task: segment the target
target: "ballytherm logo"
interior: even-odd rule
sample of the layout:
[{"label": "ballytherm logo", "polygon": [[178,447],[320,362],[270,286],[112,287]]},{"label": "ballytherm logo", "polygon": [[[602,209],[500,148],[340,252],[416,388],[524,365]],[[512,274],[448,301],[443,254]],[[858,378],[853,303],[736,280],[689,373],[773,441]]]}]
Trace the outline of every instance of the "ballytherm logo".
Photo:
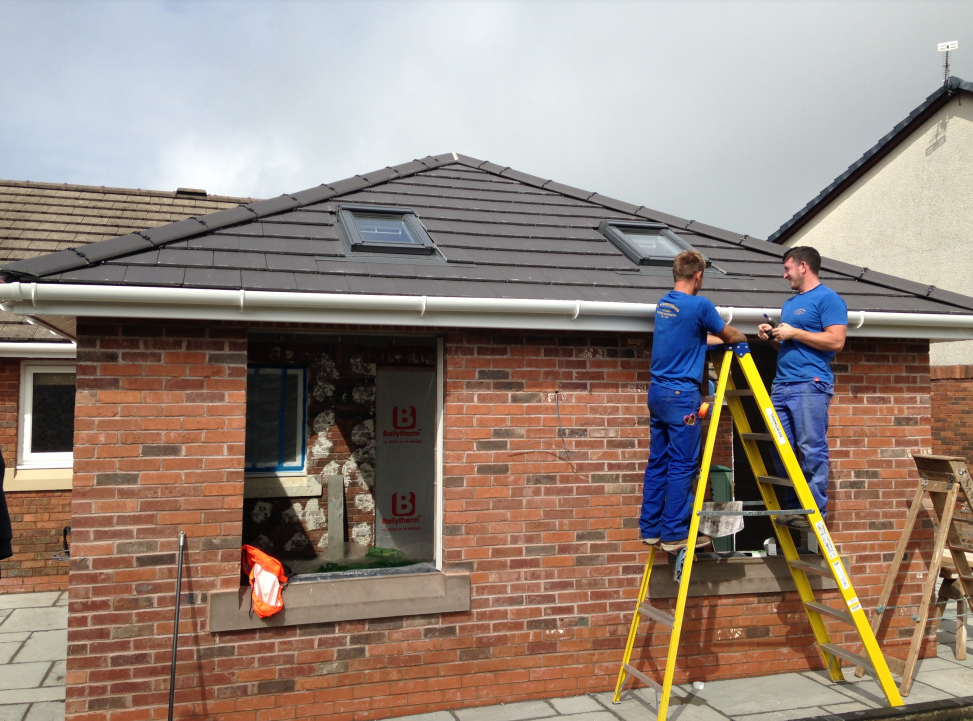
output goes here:
[{"label": "ballytherm logo", "polygon": [[392,498],[392,515],[398,517],[406,517],[415,515],[416,511],[416,495],[413,491],[406,493],[393,493]]},{"label": "ballytherm logo", "polygon": [[415,429],[417,422],[416,406],[395,406],[392,410],[392,416],[393,428],[399,430],[404,430]]}]

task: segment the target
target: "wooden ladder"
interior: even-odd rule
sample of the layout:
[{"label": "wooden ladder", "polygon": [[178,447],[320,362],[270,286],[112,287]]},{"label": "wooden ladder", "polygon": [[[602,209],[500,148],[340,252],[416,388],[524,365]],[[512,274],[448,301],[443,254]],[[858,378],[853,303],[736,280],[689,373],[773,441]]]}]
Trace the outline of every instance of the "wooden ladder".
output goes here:
[{"label": "wooden ladder", "polygon": [[[933,548],[919,606],[915,616],[916,624],[906,661],[888,656],[886,661],[893,672],[901,676],[900,694],[908,697],[914,679],[918,657],[928,619],[930,602],[946,551],[950,554],[955,565],[966,604],[973,611],[973,575],[964,551],[973,551],[973,544],[963,540],[957,529],[957,523],[973,524],[970,520],[955,517],[957,501],[964,501],[973,511],[973,484],[964,457],[913,454],[922,481],[916,491],[886,579],[871,624],[873,632],[877,632],[889,608],[888,603],[925,496],[929,496],[938,524]],[[856,676],[862,676],[863,670],[859,667],[856,671]],[[957,623],[966,622],[963,618],[958,618]]]}]

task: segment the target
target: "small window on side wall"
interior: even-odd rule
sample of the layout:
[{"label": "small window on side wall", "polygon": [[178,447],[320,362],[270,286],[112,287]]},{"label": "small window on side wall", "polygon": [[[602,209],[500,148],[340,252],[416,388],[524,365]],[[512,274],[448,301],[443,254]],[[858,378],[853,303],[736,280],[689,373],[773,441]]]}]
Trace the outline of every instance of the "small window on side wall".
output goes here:
[{"label": "small window on side wall", "polygon": [[73,452],[76,378],[74,365],[62,365],[23,363],[21,377],[21,398],[19,418],[19,455],[17,466],[23,468],[70,468],[73,464]]},{"label": "small window on side wall", "polygon": [[245,462],[245,470],[251,472],[274,472],[303,471],[305,463],[306,435],[306,374],[303,368],[285,367],[250,367],[247,373],[247,408]]},{"label": "small window on side wall", "polygon": [[420,255],[433,255],[437,251],[434,244],[413,212],[407,209],[371,206],[340,206],[338,210],[338,219],[339,227],[344,234],[353,252],[386,253]]},{"label": "small window on side wall", "polygon": [[635,263],[645,266],[660,266],[671,267],[674,259],[678,254],[686,250],[693,250],[692,246],[681,238],[666,225],[661,223],[602,221],[598,230],[625,255]]}]

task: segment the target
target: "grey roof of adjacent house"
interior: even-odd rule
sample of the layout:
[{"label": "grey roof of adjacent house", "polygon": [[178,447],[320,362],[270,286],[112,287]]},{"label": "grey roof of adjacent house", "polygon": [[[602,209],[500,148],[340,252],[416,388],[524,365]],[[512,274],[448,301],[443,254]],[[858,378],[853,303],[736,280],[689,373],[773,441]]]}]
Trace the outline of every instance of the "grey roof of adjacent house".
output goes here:
[{"label": "grey roof of adjacent house", "polygon": [[[184,219],[190,216],[236,206],[253,199],[209,195],[200,190],[161,191],[22,181],[0,180],[0,261],[18,261],[88,244]],[[61,339],[42,326],[27,324],[22,316],[0,311],[0,341],[57,341]]]},{"label": "grey roof of adjacent house", "polygon": [[[90,245],[11,263],[0,269],[5,279],[32,282],[335,293],[606,301],[654,303],[672,287],[669,268],[640,267],[626,257],[597,230],[602,220],[647,220],[665,223],[713,261],[703,293],[718,305],[761,308],[778,306],[792,293],[780,274],[783,247],[554,182],[489,162],[451,153],[430,157],[288,195],[236,207]],[[822,272],[823,281],[843,295],[852,310],[969,314],[973,299],[828,259]],[[413,210],[437,246],[437,256],[428,258],[353,255],[342,247],[335,225],[338,204],[394,206]]]},{"label": "grey roof of adjacent house", "polygon": [[961,91],[973,92],[973,84],[955,76],[949,78],[948,82],[938,89],[887,134],[883,137],[860,158],[778,229],[768,237],[768,241],[775,243],[783,243],[814,217],[820,210],[846,190],[899,145],[905,139]]}]

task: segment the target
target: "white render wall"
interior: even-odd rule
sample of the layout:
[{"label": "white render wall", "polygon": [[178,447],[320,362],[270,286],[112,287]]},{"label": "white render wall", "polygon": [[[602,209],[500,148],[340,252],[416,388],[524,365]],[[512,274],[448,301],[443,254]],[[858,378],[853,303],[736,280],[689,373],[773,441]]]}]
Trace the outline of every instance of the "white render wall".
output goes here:
[{"label": "white render wall", "polygon": [[[973,93],[961,91],[943,108],[783,244],[787,246],[811,245],[823,255],[973,297]],[[938,343],[931,346],[931,365],[973,364],[973,341]]]}]

